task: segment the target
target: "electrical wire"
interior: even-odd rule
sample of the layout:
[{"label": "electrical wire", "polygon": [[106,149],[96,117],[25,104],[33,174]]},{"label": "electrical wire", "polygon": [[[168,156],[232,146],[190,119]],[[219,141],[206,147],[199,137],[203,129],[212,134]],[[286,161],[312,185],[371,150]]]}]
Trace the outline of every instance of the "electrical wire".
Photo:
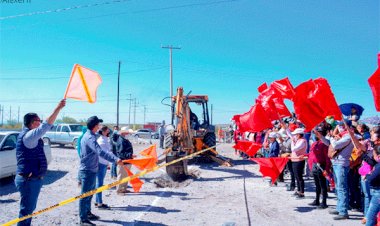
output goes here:
[{"label": "electrical wire", "polygon": [[115,1],[110,1],[98,3],[82,5],[80,5],[64,8],[56,9],[52,10],[40,11],[36,12],[26,13],[15,15],[0,17],[0,21],[3,20],[12,19],[20,17],[25,17],[37,15],[53,13],[58,13],[72,10],[84,8],[94,7],[104,5],[114,4],[115,3],[119,3],[131,1],[132,0],[113,0]]}]

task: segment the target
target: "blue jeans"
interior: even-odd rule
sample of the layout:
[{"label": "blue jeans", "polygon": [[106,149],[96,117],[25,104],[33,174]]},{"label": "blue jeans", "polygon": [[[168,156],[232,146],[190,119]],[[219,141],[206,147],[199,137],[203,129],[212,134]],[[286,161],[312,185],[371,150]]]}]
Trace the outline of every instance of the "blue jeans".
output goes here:
[{"label": "blue jeans", "polygon": [[[102,187],[104,183],[104,179],[107,171],[107,165],[106,165],[99,163],[98,169],[97,178],[96,188]],[[96,194],[96,203],[103,203],[102,200],[102,192]]]},{"label": "blue jeans", "polygon": [[362,191],[364,195],[364,216],[365,216],[368,210],[369,205],[371,198],[370,188],[369,185],[368,181],[364,180],[364,178],[361,178],[361,185]]},{"label": "blue jeans", "polygon": [[115,177],[116,179],[117,175],[117,164],[113,163],[112,162],[111,171],[111,177]]},{"label": "blue jeans", "polygon": [[[19,217],[22,217],[31,214],[36,208],[38,198],[43,182],[41,178],[25,178],[19,175],[16,175],[15,180],[15,185],[17,189],[20,193],[20,206]],[[22,225],[22,226],[27,225],[31,225],[32,218],[30,218],[25,220],[18,223],[19,226]]]},{"label": "blue jeans", "polygon": [[349,166],[345,167],[341,165],[333,165],[333,168],[336,180],[336,183],[337,200],[338,198],[336,210],[339,212],[339,215],[348,215],[348,184],[347,180],[349,168]]},{"label": "blue jeans", "polygon": [[371,189],[370,191],[372,196],[366,216],[366,226],[371,226],[376,225],[377,214],[379,213],[380,209],[380,189]]},{"label": "blue jeans", "polygon": [[[97,173],[92,172],[88,171],[79,171],[79,177],[81,181],[81,194],[85,193],[94,189],[95,189],[96,181],[96,177]],[[80,219],[81,221],[88,220],[88,215],[91,211],[91,203],[92,195],[85,198],[80,199],[79,204],[79,213]]]}]

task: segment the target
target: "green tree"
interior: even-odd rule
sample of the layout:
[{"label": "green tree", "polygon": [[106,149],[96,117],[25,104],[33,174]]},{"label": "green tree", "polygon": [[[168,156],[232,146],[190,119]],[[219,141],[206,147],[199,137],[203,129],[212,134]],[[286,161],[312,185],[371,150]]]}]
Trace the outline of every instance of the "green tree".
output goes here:
[{"label": "green tree", "polygon": [[73,118],[68,116],[64,116],[64,117],[61,118],[63,119],[57,119],[56,122],[59,123],[78,123],[76,119]]}]

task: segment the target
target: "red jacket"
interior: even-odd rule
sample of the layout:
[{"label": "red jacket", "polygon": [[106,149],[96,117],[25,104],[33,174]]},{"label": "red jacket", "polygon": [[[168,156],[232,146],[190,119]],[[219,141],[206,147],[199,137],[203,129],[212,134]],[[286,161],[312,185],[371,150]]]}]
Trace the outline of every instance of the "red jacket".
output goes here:
[{"label": "red jacket", "polygon": [[308,162],[310,170],[311,170],[314,163],[319,163],[327,171],[329,171],[331,167],[331,162],[329,158],[328,157],[328,146],[324,144],[321,140],[317,140],[319,141],[314,142],[311,147],[310,150]]}]

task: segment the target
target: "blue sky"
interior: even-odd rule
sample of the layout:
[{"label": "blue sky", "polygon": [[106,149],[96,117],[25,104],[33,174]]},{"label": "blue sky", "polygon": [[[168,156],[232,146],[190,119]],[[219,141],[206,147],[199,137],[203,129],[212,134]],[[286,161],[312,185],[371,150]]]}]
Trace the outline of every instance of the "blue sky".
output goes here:
[{"label": "blue sky", "polygon": [[380,50],[380,4],[378,0],[348,1],[264,1],[242,0],[231,1],[205,0],[174,1],[155,0],[125,1],[56,12],[9,18],[8,16],[114,1],[110,0],[88,1],[51,1],[31,0],[31,3],[0,3],[0,54],[0,104],[5,106],[4,116],[9,118],[9,108],[12,107],[13,116],[20,105],[20,115],[33,111],[46,117],[63,96],[73,65],[78,63],[99,72],[104,81],[98,90],[98,101],[94,105],[69,99],[63,115],[83,119],[95,114],[111,123],[116,122],[117,62],[121,61],[120,121],[127,124],[129,109],[129,94],[137,98],[136,123],[143,123],[144,104],[146,108],[146,121],[169,120],[169,108],[161,104],[161,100],[169,95],[169,53],[167,49],[162,49],[161,45],[181,46],[180,50],[173,50],[174,87],[183,86],[186,93],[191,90],[193,94],[207,94],[214,109],[213,114],[213,123],[228,123],[232,115],[248,111],[258,94],[257,87],[264,82],[270,82],[288,76],[294,86],[311,78],[324,77],[329,81],[338,103],[355,102],[365,107],[364,116],[377,115],[367,80],[377,68],[377,55]]}]

